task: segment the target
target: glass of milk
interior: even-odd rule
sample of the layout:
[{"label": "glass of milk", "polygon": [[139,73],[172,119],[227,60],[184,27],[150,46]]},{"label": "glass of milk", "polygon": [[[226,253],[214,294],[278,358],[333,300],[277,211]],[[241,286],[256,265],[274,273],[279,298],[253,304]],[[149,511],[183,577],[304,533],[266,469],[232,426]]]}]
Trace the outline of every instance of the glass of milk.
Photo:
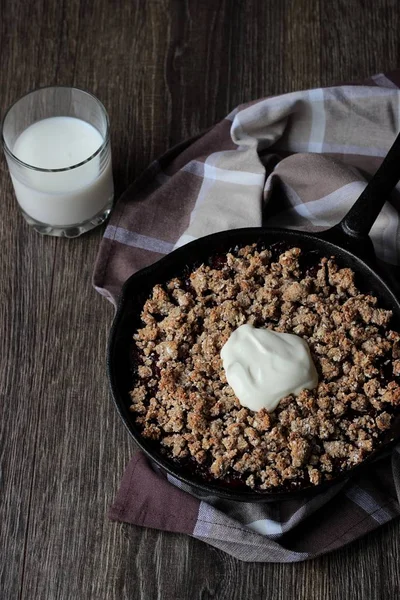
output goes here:
[{"label": "glass of milk", "polygon": [[2,142],[16,196],[23,215],[28,223],[38,232],[56,236],[75,237],[90,230],[103,222],[111,212],[114,190],[113,185],[108,115],[102,103],[90,93],[76,88],[57,86],[35,90],[20,99],[6,112],[2,127]]}]

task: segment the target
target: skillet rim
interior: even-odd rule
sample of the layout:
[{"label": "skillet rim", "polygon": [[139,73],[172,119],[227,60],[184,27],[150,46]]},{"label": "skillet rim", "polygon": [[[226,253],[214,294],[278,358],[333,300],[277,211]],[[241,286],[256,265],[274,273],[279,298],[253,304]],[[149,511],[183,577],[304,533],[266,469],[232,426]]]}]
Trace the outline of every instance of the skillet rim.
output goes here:
[{"label": "skillet rim", "polygon": [[[400,432],[396,432],[394,439],[381,445],[360,463],[349,469],[340,473],[332,479],[317,485],[312,485],[286,490],[270,492],[266,491],[258,492],[244,489],[236,490],[222,483],[192,478],[188,475],[179,473],[180,467],[172,461],[154,450],[149,442],[142,438],[132,419],[128,417],[129,411],[123,398],[124,392],[120,390],[116,376],[116,350],[117,338],[128,300],[128,296],[132,293],[137,296],[140,291],[132,292],[130,288],[158,273],[161,275],[159,281],[167,281],[172,276],[162,277],[164,266],[175,268],[178,273],[188,266],[204,261],[198,256],[185,261],[190,251],[196,251],[204,256],[208,242],[216,243],[220,241],[227,247],[222,251],[227,252],[229,248],[237,244],[255,243],[269,235],[283,237],[282,241],[290,243],[290,238],[299,238],[315,243],[329,249],[329,254],[342,255],[360,264],[360,270],[366,269],[382,287],[384,298],[391,298],[390,306],[400,322],[400,303],[387,280],[379,273],[373,260],[361,257],[340,245],[341,240],[336,244],[334,237],[324,239],[324,232],[314,233],[290,229],[262,227],[248,227],[220,231],[198,238],[174,250],[154,263],[134,273],[125,281],[118,299],[117,308],[110,331],[107,348],[107,372],[109,384],[116,409],[134,441],[150,460],[156,463],[160,468],[191,488],[194,488],[193,492],[201,493],[200,497],[209,496],[241,502],[271,502],[319,493],[341,482],[344,486],[357,474],[369,465],[383,457],[400,439]],[[240,239],[247,236],[254,236],[253,241]],[[212,249],[208,255],[219,253],[217,249]],[[269,245],[277,244],[276,240]]]}]

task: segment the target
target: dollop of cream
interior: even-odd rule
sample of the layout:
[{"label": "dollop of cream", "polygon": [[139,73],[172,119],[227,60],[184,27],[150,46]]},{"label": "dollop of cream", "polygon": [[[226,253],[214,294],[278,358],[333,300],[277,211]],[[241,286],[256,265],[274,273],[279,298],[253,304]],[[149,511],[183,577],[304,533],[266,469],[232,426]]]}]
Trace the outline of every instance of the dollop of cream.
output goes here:
[{"label": "dollop of cream", "polygon": [[281,399],[291,394],[297,395],[304,389],[314,389],[318,383],[318,376],[307,342],[299,336],[292,334],[276,332],[270,329],[258,328],[245,324],[234,330],[220,352],[228,383],[233,389],[242,406],[246,407],[254,411],[258,411],[264,407],[270,413],[277,407]]}]

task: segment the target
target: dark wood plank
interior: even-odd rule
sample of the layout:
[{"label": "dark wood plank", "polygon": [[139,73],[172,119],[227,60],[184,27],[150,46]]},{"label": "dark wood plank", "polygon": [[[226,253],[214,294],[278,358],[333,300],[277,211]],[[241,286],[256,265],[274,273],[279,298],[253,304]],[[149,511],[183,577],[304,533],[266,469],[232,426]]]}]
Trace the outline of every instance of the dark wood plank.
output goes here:
[{"label": "dark wood plank", "polygon": [[284,32],[285,36],[282,48],[283,80],[283,90],[288,92],[321,86],[320,74],[321,66],[321,41],[323,37],[321,22],[321,12],[319,0],[298,0],[294,2],[289,2],[285,13]]},{"label": "dark wood plank", "polygon": [[376,2],[366,4],[363,0],[336,0],[332,2],[326,2],[320,1],[321,36],[320,40],[321,64],[321,85],[332,85],[337,82],[344,81],[348,82],[360,80],[371,74],[392,70],[399,67],[398,29],[400,14],[398,0],[380,0]]},{"label": "dark wood plank", "polygon": [[43,371],[42,367],[48,330],[55,243],[38,240],[33,241],[34,233],[26,227],[17,211],[11,193],[11,187],[4,167],[1,172],[2,184],[0,194],[1,207],[7,217],[0,222],[1,251],[0,256],[0,297],[1,345],[0,378],[1,384],[0,401],[0,594],[2,589],[9,591],[9,598],[18,597],[25,557],[25,547],[27,528],[30,512],[31,477],[36,458],[35,438],[38,427],[39,415],[36,409],[42,393]]},{"label": "dark wood plank", "polygon": [[[111,307],[91,288],[92,266],[100,239],[100,232],[59,245],[54,268],[54,282],[44,369],[46,376],[43,387],[43,398],[39,408],[39,425],[37,437],[37,456],[32,486],[31,513],[35,517],[30,519],[22,598],[36,598],[89,597],[100,575],[103,585],[107,583],[106,574],[112,573],[122,551],[122,538],[115,544],[115,528],[106,520],[106,511],[121,472],[132,449],[128,439],[123,434],[108,397],[107,382],[104,376],[106,340],[112,313]],[[112,554],[107,557],[107,543],[111,544]]]},{"label": "dark wood plank", "polygon": [[[397,598],[399,594],[399,523],[391,524],[344,549],[314,561],[293,565],[242,563],[217,550],[188,537],[110,523],[105,515],[133,447],[110,402],[105,373],[105,347],[113,309],[91,289],[91,272],[102,231],[96,231],[72,241],[43,238],[31,232],[18,215],[4,160],[0,170],[2,204],[0,271],[0,317],[4,332],[2,338],[0,429],[1,482],[0,511],[0,596],[5,598],[76,599],[166,598],[292,598],[324,600]],[[283,0],[279,2],[260,0],[159,0],[131,2],[34,0],[3,4],[0,11],[1,111],[22,93],[38,85],[66,83],[89,89],[102,98],[111,116],[114,166],[117,194],[152,160],[171,145],[208,127],[240,103],[262,96],[361,77],[397,66],[399,58],[397,36],[400,14],[397,0],[377,0],[365,10],[363,1]]]},{"label": "dark wood plank", "polygon": [[[2,213],[0,224],[0,321],[1,325],[0,348],[0,577],[0,596],[6,598],[17,598],[20,592],[25,559],[27,530],[30,514],[30,502],[32,475],[36,458],[35,441],[39,418],[37,408],[42,392],[43,371],[42,367],[48,330],[48,318],[51,301],[52,279],[56,242],[39,237],[27,227],[19,213],[11,189],[11,185],[5,161],[0,162],[0,202]],[[13,101],[23,93],[37,85],[38,67],[31,68],[37,64],[39,47],[35,36],[30,35],[30,28],[37,32],[41,30],[41,3],[37,2],[32,8],[29,22],[23,6],[16,3],[0,6],[0,53],[2,57],[2,67],[0,71],[1,113]],[[25,40],[23,48],[19,47],[21,38]]]}]

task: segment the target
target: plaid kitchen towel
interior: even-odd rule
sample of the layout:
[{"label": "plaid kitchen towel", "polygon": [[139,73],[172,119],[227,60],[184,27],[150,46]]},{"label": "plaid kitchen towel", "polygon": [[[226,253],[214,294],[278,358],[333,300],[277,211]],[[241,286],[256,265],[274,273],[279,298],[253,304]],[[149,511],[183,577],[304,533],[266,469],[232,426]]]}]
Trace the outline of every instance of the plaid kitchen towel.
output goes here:
[{"label": "plaid kitchen towel", "polygon": [[[323,230],[337,223],[349,209],[381,162],[400,128],[400,70],[386,75],[375,75],[362,85],[348,85],[302,91],[256,101],[239,107],[206,133],[171,150],[148,168],[125,193],[116,204],[100,248],[94,275],[95,288],[115,304],[122,285],[131,274],[155,261],[175,248],[204,235],[226,229],[265,225],[312,231]],[[400,446],[391,454],[376,462],[359,476],[321,493],[268,504],[237,503],[210,497],[201,497],[178,481],[161,473],[139,451],[129,464],[110,514],[111,519],[192,535],[245,561],[293,562],[310,558],[340,547],[400,515]],[[400,233],[399,228],[400,196],[396,190],[386,204],[370,233],[379,259],[394,271],[399,263]],[[275,186],[283,188],[285,199],[276,204],[273,193]]]}]

